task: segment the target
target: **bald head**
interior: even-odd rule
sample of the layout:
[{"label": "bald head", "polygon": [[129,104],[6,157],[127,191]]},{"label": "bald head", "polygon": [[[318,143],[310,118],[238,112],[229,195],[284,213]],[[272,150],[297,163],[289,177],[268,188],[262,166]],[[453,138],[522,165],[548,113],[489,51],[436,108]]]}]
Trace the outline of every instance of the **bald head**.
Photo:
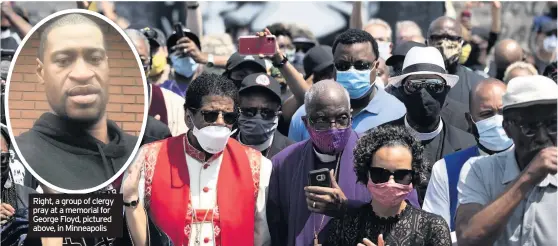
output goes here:
[{"label": "bald head", "polygon": [[518,42],[511,39],[506,39],[497,43],[495,47],[495,54],[494,52],[495,62],[498,70],[504,70],[511,64],[515,62],[523,60],[523,50]]},{"label": "bald head", "polygon": [[472,117],[475,122],[494,116],[496,114],[501,114],[501,110],[503,106],[502,101],[502,97],[506,91],[506,85],[501,81],[497,79],[491,78],[480,81],[475,88],[471,91],[470,98],[470,112]]},{"label": "bald head", "polygon": [[431,22],[427,34],[427,39],[429,39],[431,35],[445,35],[456,36],[461,37],[462,32],[460,23],[454,19],[450,17],[445,16],[441,16]]},{"label": "bald head", "polygon": [[333,80],[323,80],[314,84],[305,95],[305,107],[307,114],[311,116],[315,114],[325,113],[328,115],[332,114],[336,116],[335,112],[339,111],[341,112],[345,111],[350,112],[350,98],[348,93],[346,89],[340,84]]}]

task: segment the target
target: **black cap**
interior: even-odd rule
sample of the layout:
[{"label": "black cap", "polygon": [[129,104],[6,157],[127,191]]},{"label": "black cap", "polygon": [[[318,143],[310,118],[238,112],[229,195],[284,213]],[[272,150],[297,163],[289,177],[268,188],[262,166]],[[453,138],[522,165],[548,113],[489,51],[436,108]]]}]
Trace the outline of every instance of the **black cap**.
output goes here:
[{"label": "black cap", "polygon": [[[183,31],[184,35],[193,41],[199,49],[201,52],[201,45],[199,37],[189,29],[185,28],[183,28]],[[168,37],[166,44],[168,48],[169,49],[170,49],[177,44],[177,42],[179,39],[175,32]],[[172,53],[174,51],[169,51],[169,53]]]},{"label": "black cap", "polygon": [[392,52],[392,56],[387,59],[386,61],[386,65],[390,66],[394,66],[397,62],[397,61],[404,60],[405,57],[407,53],[411,48],[416,47],[426,47],[425,43],[420,43],[412,41],[408,41],[396,46],[395,50]]},{"label": "black cap", "polygon": [[274,78],[270,76],[265,73],[254,73],[256,74],[251,74],[244,78],[239,89],[239,93],[249,88],[256,87],[266,88],[275,95],[277,100],[281,103],[281,86],[279,82]]},{"label": "black cap", "polygon": [[313,73],[318,72],[332,65],[334,60],[332,51],[332,47],[324,45],[320,45],[312,48],[307,52],[303,60],[303,65],[305,74],[305,80],[313,74]]},{"label": "black cap", "polygon": [[238,66],[244,63],[251,63],[261,68],[263,72],[267,71],[265,60],[257,56],[248,55],[246,56],[241,55],[237,52],[236,52],[230,56],[226,64],[226,71],[230,71],[237,67]]},{"label": "black cap", "polygon": [[166,45],[166,39],[165,35],[160,29],[148,27],[145,27],[140,30],[149,41],[152,50]]}]

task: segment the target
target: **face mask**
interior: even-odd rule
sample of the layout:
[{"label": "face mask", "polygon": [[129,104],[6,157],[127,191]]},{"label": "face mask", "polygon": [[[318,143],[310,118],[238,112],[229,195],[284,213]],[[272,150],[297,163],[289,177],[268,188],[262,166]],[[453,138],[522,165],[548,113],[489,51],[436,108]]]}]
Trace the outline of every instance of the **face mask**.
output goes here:
[{"label": "face mask", "polygon": [[[426,127],[432,125],[440,116],[441,108],[445,101],[447,90],[443,93],[432,95],[425,89],[421,89],[421,90],[410,95],[407,95],[402,91],[400,91],[401,95],[405,95],[403,98],[403,102],[407,109],[407,114],[412,120],[414,122],[420,126]],[[402,90],[404,87],[398,87]]]},{"label": "face mask", "polygon": [[316,130],[312,127],[306,124],[311,140],[316,148],[322,153],[327,154],[336,154],[341,153],[344,149],[352,132],[351,125],[345,129],[336,129],[336,128],[325,130]]},{"label": "face mask", "polygon": [[503,116],[498,114],[488,118],[474,123],[476,127],[479,135],[479,144],[490,150],[495,152],[502,151],[507,149],[513,145],[513,141],[508,137],[504,130],[502,126]]},{"label": "face mask", "polygon": [[262,119],[259,115],[255,117],[250,118],[240,115],[238,121],[238,125],[241,135],[241,139],[244,144],[252,145],[256,145],[264,143],[266,141],[274,134],[278,124],[278,116],[271,120],[266,120]]},{"label": "face mask", "polygon": [[447,69],[448,65],[454,64],[459,61],[462,49],[461,43],[459,41],[455,41],[445,40],[445,39],[438,42],[434,45],[441,53],[444,59],[445,64]]},{"label": "face mask", "polygon": [[283,49],[282,51],[285,56],[285,58],[286,56],[289,62],[294,62],[295,58],[296,49],[295,51],[295,49]]},{"label": "face mask", "polygon": [[382,205],[386,207],[392,207],[400,205],[405,199],[408,195],[413,189],[413,185],[411,184],[407,185],[403,185],[398,183],[393,183],[387,182],[379,184],[376,184],[369,180],[367,186],[368,189],[373,199],[377,201]]},{"label": "face mask", "polygon": [[361,97],[367,93],[371,87],[370,79],[370,75],[371,71],[367,70],[362,71],[352,68],[347,71],[337,71],[336,76],[336,81],[342,85],[348,92],[351,99],[356,99]]},{"label": "face mask", "polygon": [[296,53],[294,57],[294,63],[300,65],[302,65],[303,64],[303,60],[305,56],[305,53],[301,52],[303,51],[300,51],[296,52]]},{"label": "face mask", "polygon": [[557,36],[553,35],[552,36],[548,36],[544,39],[543,43],[543,47],[545,51],[551,53],[556,51],[557,45]]},{"label": "face mask", "polygon": [[469,44],[465,44],[467,45],[463,46],[462,51],[459,58],[459,63],[462,64],[466,63],[470,55],[472,50],[472,46]]},{"label": "face mask", "polygon": [[196,138],[202,148],[207,152],[211,154],[215,154],[220,152],[224,150],[228,141],[229,137],[234,133],[228,127],[222,126],[207,126],[199,129],[193,124],[194,128],[193,130],[193,134]]},{"label": "face mask", "polygon": [[152,57],[152,61],[151,68],[149,75],[150,76],[155,76],[161,74],[164,70],[167,64],[167,59],[164,54],[160,53],[158,53]]},{"label": "face mask", "polygon": [[378,47],[381,59],[387,60],[389,58],[390,54],[390,43],[388,42],[379,41],[381,42],[376,42],[378,43]]},{"label": "face mask", "polygon": [[176,72],[185,77],[189,78],[193,76],[199,65],[199,64],[194,61],[193,58],[189,57],[181,57],[173,55],[171,58],[172,64]]}]

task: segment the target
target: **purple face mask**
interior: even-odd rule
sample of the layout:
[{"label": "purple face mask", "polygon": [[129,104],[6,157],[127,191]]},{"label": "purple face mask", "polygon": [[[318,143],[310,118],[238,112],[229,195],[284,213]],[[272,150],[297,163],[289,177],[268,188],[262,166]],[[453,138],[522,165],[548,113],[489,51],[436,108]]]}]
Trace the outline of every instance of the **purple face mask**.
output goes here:
[{"label": "purple face mask", "polygon": [[327,154],[336,154],[341,153],[344,149],[349,138],[352,130],[350,126],[345,129],[334,129],[336,128],[325,130],[317,130],[307,124],[306,124],[311,140],[316,148],[322,153]]}]

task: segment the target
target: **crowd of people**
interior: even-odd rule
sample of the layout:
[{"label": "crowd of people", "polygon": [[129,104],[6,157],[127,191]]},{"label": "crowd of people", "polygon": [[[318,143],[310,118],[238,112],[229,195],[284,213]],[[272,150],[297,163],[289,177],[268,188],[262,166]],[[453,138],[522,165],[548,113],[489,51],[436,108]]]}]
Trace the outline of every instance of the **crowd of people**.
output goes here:
[{"label": "crowd of people", "polygon": [[[246,55],[206,48],[198,2],[186,2],[187,19],[181,34],[177,29],[170,36],[151,26],[135,28],[112,11],[104,11],[105,15],[122,27],[136,49],[147,79],[149,111],[141,146],[127,170],[109,187],[99,192],[121,192],[124,200],[124,238],[42,238],[41,242],[26,237],[28,194],[36,192],[53,193],[26,172],[12,149],[14,140],[37,160],[49,154],[82,163],[72,168],[88,171],[57,183],[82,188],[117,173],[136,138],[124,134],[100,111],[95,113],[100,119],[84,119],[78,108],[63,111],[57,103],[50,103],[53,113],[45,113],[28,132],[11,140],[3,121],[2,132],[1,208],[2,243],[8,245],[183,245],[266,245],[281,246],[336,245],[392,246],[405,245],[553,245],[557,244],[557,114],[558,86],[556,77],[557,43],[556,2],[549,2],[547,13],[534,19],[536,48],[530,52],[514,40],[501,38],[501,3],[495,0],[491,5],[492,27],[471,26],[471,10],[465,9],[456,19],[446,16],[435,17],[426,31],[411,21],[398,22],[396,32],[382,19],[362,20],[362,2],[354,2],[349,28],[340,33],[331,45],[318,44],[313,36],[278,22],[252,34],[262,38],[274,34],[277,44],[274,55]],[[25,11],[2,2],[2,48],[17,45],[31,29]],[[79,13],[56,21],[43,32],[45,42],[53,42],[52,30],[86,25],[91,34],[102,29]],[[310,173],[321,170],[327,185],[316,185]],[[32,166],[58,176],[60,169],[50,166]],[[91,3],[79,2],[80,8],[91,9]],[[80,132],[72,130],[79,121]],[[38,56],[41,64],[50,62]],[[81,147],[83,152],[67,151]]]}]

